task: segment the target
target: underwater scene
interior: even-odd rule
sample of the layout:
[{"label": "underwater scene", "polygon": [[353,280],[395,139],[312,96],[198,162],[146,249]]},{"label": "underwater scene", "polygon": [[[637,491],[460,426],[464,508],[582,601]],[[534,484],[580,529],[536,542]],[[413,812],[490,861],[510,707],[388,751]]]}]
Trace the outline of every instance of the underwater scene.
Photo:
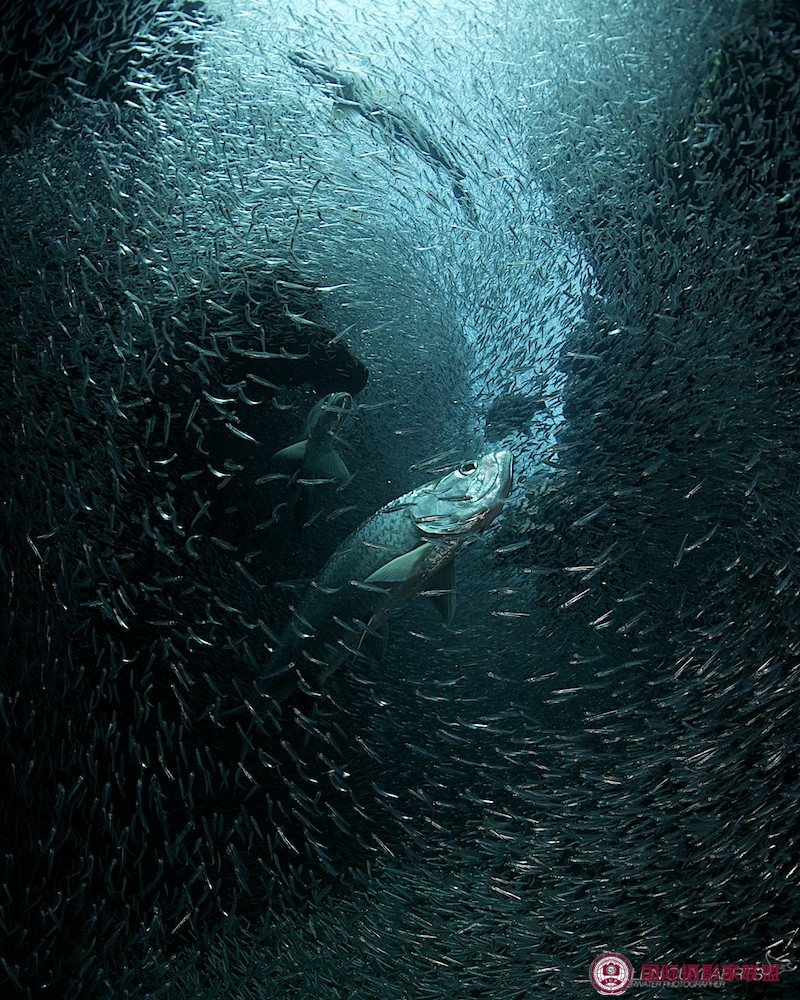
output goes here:
[{"label": "underwater scene", "polygon": [[0,725],[0,996],[9,997],[266,1000],[667,996],[680,989],[745,998],[800,997],[800,279],[798,269],[800,18],[786,0],[150,0],[10,1],[0,15],[0,369],[3,378]]}]

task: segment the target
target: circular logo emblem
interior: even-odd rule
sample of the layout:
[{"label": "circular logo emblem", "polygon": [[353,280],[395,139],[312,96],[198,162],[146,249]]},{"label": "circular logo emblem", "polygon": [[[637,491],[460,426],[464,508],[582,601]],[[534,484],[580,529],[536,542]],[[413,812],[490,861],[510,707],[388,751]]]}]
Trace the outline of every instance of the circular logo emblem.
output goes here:
[{"label": "circular logo emblem", "polygon": [[618,995],[624,993],[628,988],[633,977],[633,967],[626,957],[618,953],[605,953],[594,960],[590,968],[590,980],[592,984],[599,993],[605,995]]}]

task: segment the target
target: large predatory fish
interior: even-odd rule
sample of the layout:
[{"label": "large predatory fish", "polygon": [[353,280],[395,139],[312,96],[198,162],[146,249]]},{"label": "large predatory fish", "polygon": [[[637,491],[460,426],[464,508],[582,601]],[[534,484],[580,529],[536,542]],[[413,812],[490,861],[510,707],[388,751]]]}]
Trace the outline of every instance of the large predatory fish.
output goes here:
[{"label": "large predatory fish", "polygon": [[469,221],[475,225],[477,215],[469,192],[463,186],[466,176],[447,140],[437,141],[412,111],[402,103],[398,94],[361,73],[336,69],[307,51],[297,50],[288,54],[288,59],[313,81],[322,83],[326,91],[333,97],[337,109],[349,110],[360,115],[369,122],[378,125],[392,138],[402,142],[435,167],[442,169],[448,174],[454,195]]},{"label": "large predatory fish", "polygon": [[348,392],[335,392],[327,395],[316,403],[306,419],[303,439],[277,452],[273,458],[295,460],[301,464],[296,478],[322,476],[343,481],[350,479],[350,474],[342,460],[333,448],[337,433],[354,407],[353,397]]},{"label": "large predatory fish", "polygon": [[378,510],[336,550],[293,613],[266,667],[267,692],[281,702],[298,689],[314,693],[348,658],[381,656],[386,646],[389,612],[419,591],[431,598],[448,624],[455,610],[454,558],[463,547],[495,519],[509,493],[512,477],[512,458],[510,452],[503,450],[488,454],[410,492]]}]

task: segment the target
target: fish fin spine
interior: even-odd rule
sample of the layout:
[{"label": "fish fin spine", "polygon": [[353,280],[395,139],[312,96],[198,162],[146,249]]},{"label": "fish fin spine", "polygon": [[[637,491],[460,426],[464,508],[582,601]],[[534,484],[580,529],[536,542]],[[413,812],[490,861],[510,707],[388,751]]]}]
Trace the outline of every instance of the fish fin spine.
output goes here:
[{"label": "fish fin spine", "polygon": [[426,589],[423,594],[428,597],[441,616],[446,625],[450,625],[453,620],[456,607],[455,574],[454,560],[450,560],[446,565],[430,578],[426,585]]},{"label": "fish fin spine", "polygon": [[350,479],[350,474],[344,462],[341,458],[333,449],[320,452],[308,463],[308,471],[314,473],[344,481]]},{"label": "fish fin spine", "polygon": [[278,459],[297,460],[301,460],[305,457],[308,447],[308,440],[304,439],[295,443],[280,450],[274,454],[273,458]]},{"label": "fish fin spine", "polygon": [[364,583],[401,583],[410,579],[422,561],[434,547],[433,543],[425,542],[409,551],[391,560],[382,566],[365,579]]}]

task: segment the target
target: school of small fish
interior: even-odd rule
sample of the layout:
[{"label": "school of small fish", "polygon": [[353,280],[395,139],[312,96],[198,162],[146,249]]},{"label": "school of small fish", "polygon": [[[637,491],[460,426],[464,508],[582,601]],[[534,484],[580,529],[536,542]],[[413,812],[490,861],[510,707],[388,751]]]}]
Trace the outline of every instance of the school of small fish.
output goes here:
[{"label": "school of small fish", "polygon": [[0,994],[34,998],[478,997],[589,996],[589,965],[602,951],[623,952],[634,963],[777,963],[786,989],[800,989],[800,719],[800,365],[798,256],[800,30],[785,1],[578,0],[375,0],[93,0],[77,5],[12,0],[1,21],[0,166],[0,350],[3,391],[2,581]]}]

